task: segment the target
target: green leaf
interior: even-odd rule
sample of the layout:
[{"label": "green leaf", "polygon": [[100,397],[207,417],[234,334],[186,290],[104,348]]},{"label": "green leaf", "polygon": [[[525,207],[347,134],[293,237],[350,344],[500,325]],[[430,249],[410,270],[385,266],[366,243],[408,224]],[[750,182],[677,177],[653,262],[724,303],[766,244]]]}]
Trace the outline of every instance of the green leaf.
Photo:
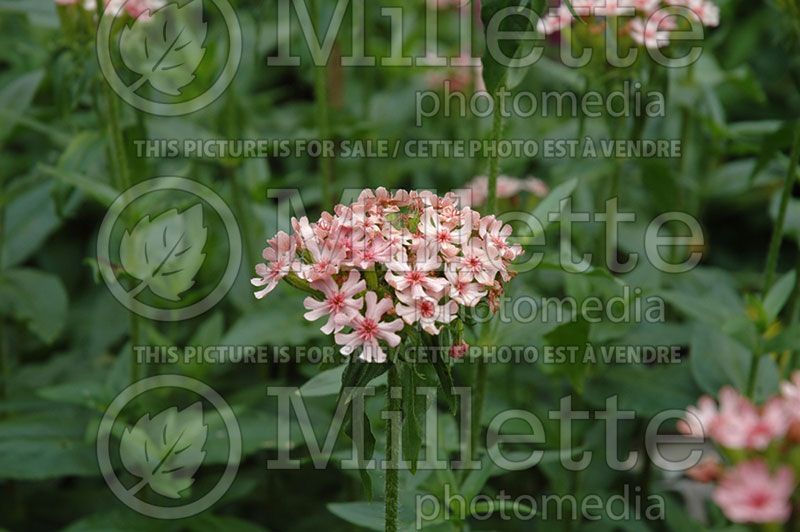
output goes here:
[{"label": "green leaf", "polygon": [[95,449],[84,438],[86,419],[73,414],[70,409],[60,408],[41,413],[27,414],[0,422],[0,479],[38,480],[72,476],[94,476],[99,474]]},{"label": "green leaf", "polygon": [[796,281],[796,272],[793,270],[784,275],[774,284],[765,297],[763,303],[764,310],[770,321],[775,320],[789,299],[793,291]]},{"label": "green leaf", "polygon": [[328,510],[338,517],[352,524],[372,530],[379,531],[383,531],[385,526],[384,513],[384,507],[383,503],[371,502],[356,502],[352,503],[333,503],[327,505]]},{"label": "green leaf", "polygon": [[449,406],[450,414],[456,415],[458,408],[458,403],[454,393],[454,381],[453,381],[451,368],[441,353],[435,357],[434,366],[438,379],[440,392],[441,391]]},{"label": "green leaf", "polygon": [[342,375],[342,383],[341,392],[344,396],[345,400],[349,401],[353,392],[349,392],[350,396],[345,394],[345,388],[363,388],[369,386],[373,380],[387,372],[389,368],[389,364],[385,363],[375,363],[362,361],[356,357],[351,357]]},{"label": "green leaf", "polygon": [[552,221],[548,218],[550,213],[560,214],[560,205],[561,201],[571,196],[577,186],[578,182],[577,178],[573,178],[561,184],[551,191],[536,207],[533,211],[532,214],[541,224],[544,231]]},{"label": "green leaf", "polygon": [[47,182],[38,184],[29,188],[25,188],[21,185],[10,187],[8,193],[12,198],[5,210],[4,239],[1,255],[3,268],[8,268],[23,262],[36,252],[44,242],[61,225],[51,193],[53,183]]},{"label": "green leaf", "polygon": [[44,173],[53,177],[66,184],[74,187],[96,200],[102,205],[108,208],[121,193],[109,185],[81,174],[64,169],[60,169],[44,165],[37,167]]},{"label": "green leaf", "polygon": [[66,319],[67,309],[67,294],[59,278],[53,275],[36,270],[19,268],[5,271],[0,276],[0,313],[13,316],[17,320],[26,324],[29,330],[47,344],[54,342],[60,335]]},{"label": "green leaf", "polygon": [[[353,356],[345,367],[342,374],[339,401],[350,402],[355,394],[372,383],[389,369],[389,364],[383,363],[382,364],[365,362]],[[353,428],[352,408],[348,408],[343,421],[343,430],[348,437],[355,442],[359,464],[371,459],[373,455],[376,441],[371,429],[371,424],[365,411],[362,420],[364,431],[363,446],[361,438],[354,437]],[[368,472],[362,466],[359,472],[365,492],[368,498],[372,498],[372,482]],[[350,391],[345,388],[352,388]]]},{"label": "green leaf", "polygon": [[765,355],[760,357],[754,396],[755,402],[763,402],[776,395],[780,392],[781,372],[775,360],[770,355]]},{"label": "green leaf", "polygon": [[[38,69],[19,77],[7,83],[0,91],[0,108],[12,110],[19,114],[23,113],[29,108],[32,101],[44,76],[44,70]],[[0,144],[5,140],[16,124],[16,120],[10,119],[5,119],[0,122]]]},{"label": "green leaf", "polygon": [[76,522],[65,528],[63,532],[175,532],[174,522],[154,519],[125,508],[125,509],[108,512],[95,513]]},{"label": "green leaf", "polygon": [[[503,16],[503,20],[499,23],[498,32],[531,32],[535,29],[529,16],[522,8],[529,8],[530,0],[483,0],[481,7],[481,19],[486,32],[486,44],[482,58],[484,82],[489,93],[495,94],[500,87],[507,86],[507,77],[510,66],[508,59],[515,57],[523,41],[519,39],[500,39],[495,35],[487,34],[491,31],[490,22],[495,16],[502,16],[501,11],[511,8],[519,12]],[[496,42],[501,53],[504,57],[495,57],[489,45],[489,41]]]},{"label": "green leaf", "polygon": [[[544,335],[547,344],[556,348],[573,346],[578,348],[578,352],[582,353],[584,348],[588,341],[591,328],[591,324],[584,319],[579,318],[561,325]],[[566,376],[578,391],[582,391],[586,377],[592,367],[585,363],[580,356],[576,356],[574,360],[568,360],[562,363],[545,366],[545,371],[551,371]]]},{"label": "green leaf", "polygon": [[365,410],[362,416],[363,438],[354,433],[353,416],[352,409],[348,409],[344,418],[342,429],[346,436],[352,440],[356,447],[357,459],[359,463],[359,474],[366,497],[371,501],[373,496],[372,479],[366,468],[366,463],[373,458],[376,443],[376,439],[372,430],[370,420]]},{"label": "green leaf", "polygon": [[401,364],[400,369],[400,375],[401,379],[403,420],[402,427],[402,444],[403,458],[410,463],[411,472],[416,474],[419,453],[422,447],[423,435],[422,420],[426,410],[427,402],[425,394],[416,394],[418,386],[423,384],[415,366],[411,364]]},{"label": "green leaf", "polygon": [[713,327],[707,325],[697,324],[693,331],[690,346],[690,364],[693,377],[703,391],[710,394],[715,395],[722,386],[731,385],[740,390],[746,387],[752,354],[745,346]]},{"label": "green leaf", "polygon": [[335,395],[339,392],[342,386],[342,378],[347,365],[343,365],[329,370],[322,371],[310,379],[299,388],[299,393],[304,397],[317,397]]},{"label": "green leaf", "polygon": [[639,415],[651,416],[668,409],[684,409],[695,402],[699,392],[694,385],[687,364],[651,368],[642,368],[626,366],[615,367],[587,381],[584,397],[592,404],[598,407],[605,406],[606,399],[618,395],[620,409],[636,411]]}]

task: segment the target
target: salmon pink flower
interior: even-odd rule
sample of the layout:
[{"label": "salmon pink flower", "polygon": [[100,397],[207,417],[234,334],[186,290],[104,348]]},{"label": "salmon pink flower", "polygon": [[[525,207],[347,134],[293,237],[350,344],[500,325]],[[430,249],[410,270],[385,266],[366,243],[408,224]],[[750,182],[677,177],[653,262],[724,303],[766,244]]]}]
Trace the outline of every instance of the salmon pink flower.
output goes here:
[{"label": "salmon pink flower", "polygon": [[[304,301],[305,319],[316,320],[328,316],[321,332],[332,335],[344,354],[352,354],[360,347],[360,357],[366,361],[386,361],[385,346],[394,347],[400,340],[400,330],[413,327],[435,337],[457,320],[461,307],[473,307],[486,299],[494,309],[503,291],[503,283],[510,280],[509,266],[523,251],[507,242],[512,230],[494,217],[482,218],[478,212],[460,205],[460,197],[452,193],[440,196],[428,191],[400,191],[392,193],[380,188],[362,191],[352,205],[337,205],[331,213],[325,211],[315,223],[304,217],[292,220],[293,235],[278,233],[263,252],[265,263],[256,266],[257,277],[251,281],[259,290],[255,295],[260,298],[271,292],[282,278],[294,287],[311,293]],[[382,321],[385,314],[397,314],[401,319]]]},{"label": "salmon pink flower", "polygon": [[378,299],[376,293],[370,291],[365,294],[366,310],[363,316],[359,314],[353,317],[347,325],[353,330],[348,333],[337,333],[335,337],[337,344],[342,345],[341,354],[350,355],[358,348],[362,349],[359,358],[368,362],[385,362],[387,358],[379,342],[381,340],[391,347],[396,347],[402,339],[396,333],[403,328],[403,321],[398,319],[388,322],[381,321],[384,315],[393,308],[392,301],[386,298]]},{"label": "salmon pink flower", "polygon": [[446,324],[451,322],[457,317],[458,305],[455,301],[451,301],[443,305],[439,305],[436,299],[429,297],[414,297],[408,293],[398,293],[399,302],[396,306],[396,314],[410,325],[419,323],[422,329],[432,335],[438,335],[441,329],[435,324],[440,323]]},{"label": "salmon pink flower", "polygon": [[363,299],[355,299],[354,296],[366,290],[366,284],[357,271],[351,270],[346,281],[340,286],[330,277],[311,283],[312,288],[319,290],[324,294],[326,300],[320,301],[312,297],[305,298],[304,303],[305,308],[310,311],[303,316],[310,321],[314,321],[325,315],[329,316],[327,323],[320,329],[323,333],[328,334],[339,332],[347,321],[358,313],[363,305]]},{"label": "salmon pink flower", "polygon": [[669,32],[659,28],[659,24],[652,18],[645,19],[635,18],[629,22],[628,29],[629,33],[634,42],[647,48],[654,49],[661,48],[669,44]]},{"label": "salmon pink flower", "polygon": [[460,359],[464,357],[467,353],[469,349],[469,345],[464,341],[460,341],[452,345],[449,352],[450,357],[456,359]]},{"label": "salmon pink flower", "polygon": [[462,251],[462,255],[453,261],[459,272],[464,274],[470,281],[474,280],[483,285],[492,286],[500,263],[499,255],[494,249],[489,247],[481,238],[473,237]]},{"label": "salmon pink flower", "polygon": [[445,269],[445,275],[450,283],[450,290],[449,297],[459,304],[469,307],[474,307],[487,295],[487,291],[479,284],[472,281],[472,277],[467,273],[460,273],[451,268]]},{"label": "salmon pink flower", "polygon": [[691,406],[687,408],[687,414],[684,419],[679,421],[677,425],[678,430],[685,435],[700,438],[705,438],[709,437],[711,427],[718,415],[717,405],[711,397],[707,396],[700,397],[697,407]]},{"label": "salmon pink flower", "polygon": [[469,216],[469,208],[465,209],[464,222],[443,219],[434,208],[427,208],[419,226],[419,231],[425,238],[426,242],[434,242],[441,253],[448,257],[452,257],[458,254],[460,248],[468,239],[472,232],[471,221],[471,216]]},{"label": "salmon pink flower", "polygon": [[795,485],[794,475],[789,467],[780,467],[773,476],[770,472],[767,465],[763,460],[753,460],[740,464],[732,470],[724,474],[713,495],[713,499],[731,521],[738,523],[783,523],[787,521],[792,511],[790,501]]},{"label": "salmon pink flower", "polygon": [[788,428],[788,422],[782,410],[780,403],[773,400],[768,402],[761,412],[745,397],[732,388],[727,387],[720,390],[720,405],[719,414],[713,423],[711,429],[711,436],[722,446],[733,449],[753,449],[762,450],[767,448],[771,442],[784,436]]},{"label": "salmon pink flower", "polygon": [[787,415],[795,422],[800,422],[800,370],[792,375],[791,381],[782,383],[781,388],[781,392]]},{"label": "salmon pink flower", "polygon": [[279,232],[274,238],[268,241],[268,247],[263,251],[262,256],[269,263],[265,264],[258,264],[256,267],[256,273],[260,276],[251,280],[253,286],[262,287],[264,288],[256,293],[254,297],[261,299],[275,288],[280,280],[292,271],[293,266],[296,256],[296,244],[294,239],[284,232]]},{"label": "salmon pink flower", "polygon": [[447,284],[447,279],[431,275],[440,268],[441,262],[437,256],[431,253],[425,253],[429,256],[425,262],[415,262],[411,264],[404,260],[394,260],[387,265],[388,270],[385,277],[387,282],[399,292],[409,291],[411,296],[419,298],[435,295],[443,291]]}]

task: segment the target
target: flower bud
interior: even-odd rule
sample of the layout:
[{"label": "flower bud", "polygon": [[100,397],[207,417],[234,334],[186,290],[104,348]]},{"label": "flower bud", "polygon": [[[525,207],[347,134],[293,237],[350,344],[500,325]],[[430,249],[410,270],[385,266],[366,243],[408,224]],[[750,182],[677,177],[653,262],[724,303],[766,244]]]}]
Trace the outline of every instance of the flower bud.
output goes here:
[{"label": "flower bud", "polygon": [[464,357],[468,352],[469,346],[466,342],[460,341],[452,345],[449,352],[450,357],[456,359],[460,359]]}]

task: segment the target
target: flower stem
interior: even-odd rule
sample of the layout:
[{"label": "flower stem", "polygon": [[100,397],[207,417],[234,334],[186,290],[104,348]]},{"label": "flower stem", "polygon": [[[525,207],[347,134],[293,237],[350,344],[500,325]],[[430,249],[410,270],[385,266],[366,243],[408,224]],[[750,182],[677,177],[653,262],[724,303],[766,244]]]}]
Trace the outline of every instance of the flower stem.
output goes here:
[{"label": "flower stem", "polygon": [[780,247],[783,238],[786,215],[789,201],[791,197],[792,189],[797,180],[797,173],[798,159],[800,156],[800,121],[795,125],[795,135],[786,176],[779,206],[779,210],[774,223],[773,233],[768,252],[766,264],[764,286],[764,294],[766,294],[772,286],[775,277]]},{"label": "flower stem", "polygon": [[[786,174],[778,212],[774,224],[773,231],[766,262],[763,292],[765,296],[772,286],[775,278],[780,248],[783,236],[788,203],[791,197],[792,189],[797,180],[797,174],[798,158],[800,158],[800,122],[796,122],[794,140],[791,151],[789,165]],[[752,398],[755,391],[759,367],[763,349],[761,336],[759,337],[756,351],[750,369],[747,392],[748,396]]]},{"label": "flower stem", "polygon": [[[115,185],[119,191],[127,190],[132,184],[129,171],[124,139],[120,123],[116,96],[104,78],[100,77],[99,81],[102,92],[102,106],[99,119],[106,124],[109,143],[109,149]],[[139,344],[139,316],[130,311],[130,325],[129,332],[131,347],[130,361],[131,375],[131,381],[136,382],[140,377],[140,370],[136,354],[135,346]],[[98,16],[102,18],[102,7],[98,6]]]},{"label": "flower stem", "polygon": [[493,96],[494,102],[493,124],[491,134],[491,141],[495,148],[493,155],[489,158],[488,185],[487,208],[489,214],[496,214],[497,210],[497,180],[500,169],[500,157],[497,150],[497,146],[502,138],[503,126],[503,117],[500,108],[499,96],[496,92]]},{"label": "flower stem", "polygon": [[[494,145],[495,149],[489,161],[487,207],[489,214],[497,214],[497,180],[500,170],[500,158],[497,148],[503,133],[503,120],[498,93],[493,94],[494,103],[493,124],[491,134],[491,141]],[[475,361],[474,387],[472,400],[471,439],[471,451],[470,456],[474,458],[480,440],[481,424],[487,377],[487,370],[485,360],[479,357]]]},{"label": "flower stem", "polygon": [[399,473],[400,448],[396,445],[399,441],[399,434],[394,434],[398,428],[395,424],[392,414],[402,412],[402,400],[400,396],[391,392],[401,387],[399,374],[397,366],[393,363],[388,371],[388,379],[386,409],[390,415],[387,420],[386,443],[386,458],[385,495],[385,532],[395,532],[399,529],[397,524],[399,503]]},{"label": "flower stem", "polygon": [[[320,140],[324,143],[331,138],[331,130],[329,112],[329,104],[327,86],[327,65],[314,65],[314,86],[318,133]],[[332,158],[322,155],[320,159],[322,202],[322,210],[329,210],[332,206],[331,187],[334,174],[334,162]],[[315,19],[315,28],[322,27],[322,19],[321,10],[318,0],[311,0],[310,9]]]},{"label": "flower stem", "polygon": [[[788,327],[790,330],[797,327],[800,322],[800,259],[796,266],[796,283],[789,312]],[[785,378],[789,379],[797,363],[800,350],[794,349],[789,352],[786,365],[784,369]]]}]

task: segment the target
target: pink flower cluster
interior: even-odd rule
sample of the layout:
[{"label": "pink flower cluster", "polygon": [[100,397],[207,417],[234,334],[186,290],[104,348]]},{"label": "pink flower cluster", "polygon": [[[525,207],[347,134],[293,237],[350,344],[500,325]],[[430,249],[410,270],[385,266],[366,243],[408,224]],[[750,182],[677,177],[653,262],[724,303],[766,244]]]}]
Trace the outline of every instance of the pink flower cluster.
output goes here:
[{"label": "pink flower cluster", "polygon": [[256,266],[257,277],[251,282],[260,289],[255,295],[261,299],[274,289],[281,280],[312,293],[304,302],[307,320],[327,319],[321,330],[335,339],[343,354],[349,355],[360,349],[360,359],[382,363],[387,357],[384,346],[395,347],[401,342],[401,331],[406,327],[417,327],[431,335],[438,335],[443,327],[457,319],[461,308],[475,306],[486,298],[491,308],[503,292],[504,284],[514,276],[508,265],[523,252],[520,247],[509,242],[512,229],[493,216],[483,216],[468,207],[460,207],[458,197],[452,192],[440,197],[432,193],[401,190],[393,193],[379,187],[376,191],[364,190],[352,205],[336,205],[333,215],[325,211],[317,222],[311,224],[306,217],[292,220],[294,235],[281,232],[269,241],[263,253],[265,262]]},{"label": "pink flower cluster", "polygon": [[[621,28],[636,44],[651,48],[660,48],[669,44],[670,33],[680,27],[681,22],[690,18],[706,27],[716,27],[719,23],[719,7],[710,0],[644,0],[572,0],[573,11],[582,19],[596,17],[620,17],[631,18]],[[566,4],[562,3],[545,14],[538,22],[538,31],[545,35],[553,34],[572,24],[576,19]],[[598,21],[597,28],[602,22]]]},{"label": "pink flower cluster", "polygon": [[712,498],[731,521],[739,523],[785,523],[792,513],[791,499],[796,488],[796,476],[800,471],[794,471],[793,466],[781,463],[788,450],[800,443],[800,371],[793,376],[792,381],[783,383],[780,394],[759,407],[733,389],[725,388],[720,391],[719,403],[707,396],[701,398],[697,406],[688,408],[686,416],[677,426],[683,434],[704,438],[708,437],[719,445],[722,454],[730,459],[732,466],[728,469],[716,461],[703,463],[689,473],[692,478],[708,482],[719,479]]},{"label": "pink flower cluster", "polygon": [[[502,175],[497,177],[497,185],[496,192],[499,199],[512,198],[523,192],[530,193],[540,198],[546,196],[549,192],[549,188],[546,183],[539,179],[534,177],[529,177],[522,179]],[[467,184],[465,189],[458,192],[462,204],[472,206],[483,205],[487,201],[488,195],[488,177],[484,176],[477,176]]]}]

